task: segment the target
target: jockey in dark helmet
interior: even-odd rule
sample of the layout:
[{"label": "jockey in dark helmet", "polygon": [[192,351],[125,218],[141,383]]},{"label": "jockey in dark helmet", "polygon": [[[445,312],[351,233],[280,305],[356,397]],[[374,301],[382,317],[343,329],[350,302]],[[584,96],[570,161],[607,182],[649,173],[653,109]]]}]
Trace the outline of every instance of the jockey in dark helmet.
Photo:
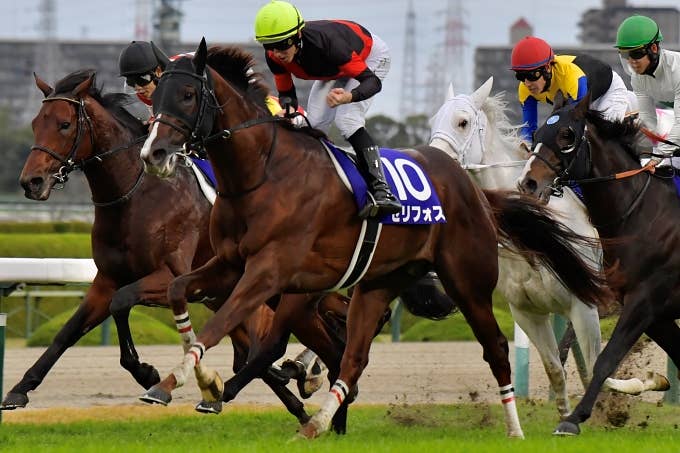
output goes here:
[{"label": "jockey in dark helmet", "polygon": [[381,90],[383,80],[389,70],[390,62],[389,49],[381,39],[358,24],[343,20],[325,20],[305,22],[297,8],[286,1],[273,0],[258,11],[255,21],[255,39],[264,46],[266,61],[274,76],[280,99],[290,98],[292,107],[297,107],[297,97],[292,75],[302,79],[314,80],[307,105],[308,119],[312,127],[327,131],[333,122],[356,151],[359,167],[369,186],[369,200],[359,213],[360,217],[380,217],[401,212],[401,203],[391,192],[384,175],[378,147],[365,129],[365,116],[374,96]]},{"label": "jockey in dark helmet", "polygon": [[152,103],[151,96],[166,65],[169,60],[167,56],[151,42],[141,41],[132,41],[120,54],[118,63],[119,69],[119,76],[125,77],[126,83],[130,88],[134,89],[137,96],[140,100],[151,109]]}]

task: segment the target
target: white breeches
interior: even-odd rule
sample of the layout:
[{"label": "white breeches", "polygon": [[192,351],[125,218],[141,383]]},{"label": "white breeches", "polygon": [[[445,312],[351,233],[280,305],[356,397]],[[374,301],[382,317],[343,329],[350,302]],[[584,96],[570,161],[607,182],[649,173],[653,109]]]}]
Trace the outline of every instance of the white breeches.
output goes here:
[{"label": "white breeches", "polygon": [[[348,138],[365,125],[365,119],[366,113],[372,103],[373,98],[341,105],[334,108],[329,107],[326,101],[327,93],[333,88],[340,87],[349,92],[360,84],[356,79],[343,79],[323,81],[319,80],[315,81],[310,92],[307,108],[307,117],[313,127],[328,132],[333,121],[344,138]],[[390,69],[391,59],[387,45],[376,35],[372,35],[373,39],[373,45],[370,53],[366,61],[368,68],[372,70],[382,82]]]}]

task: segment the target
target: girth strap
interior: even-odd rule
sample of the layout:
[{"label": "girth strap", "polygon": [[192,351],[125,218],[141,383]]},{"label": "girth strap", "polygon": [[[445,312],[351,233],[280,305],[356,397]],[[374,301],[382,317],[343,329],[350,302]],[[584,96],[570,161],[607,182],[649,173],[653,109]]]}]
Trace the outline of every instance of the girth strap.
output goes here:
[{"label": "girth strap", "polygon": [[371,218],[363,220],[359,237],[351,260],[345,273],[338,283],[328,291],[336,291],[342,288],[353,286],[364,276],[370,265],[379,239],[382,228],[382,224],[376,219]]}]

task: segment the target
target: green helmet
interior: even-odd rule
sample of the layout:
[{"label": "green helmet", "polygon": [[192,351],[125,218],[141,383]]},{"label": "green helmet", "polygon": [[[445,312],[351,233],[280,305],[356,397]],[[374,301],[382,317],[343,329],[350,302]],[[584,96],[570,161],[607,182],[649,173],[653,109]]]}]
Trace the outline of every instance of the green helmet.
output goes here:
[{"label": "green helmet", "polygon": [[296,7],[288,2],[276,0],[273,0],[261,8],[256,15],[254,28],[255,30],[255,39],[262,44],[269,44],[279,42],[294,36],[304,27],[305,23],[300,13]]},{"label": "green helmet", "polygon": [[634,15],[624,20],[619,27],[617,33],[616,43],[615,47],[620,48],[633,48],[645,46],[649,44],[662,41],[663,37],[656,22],[649,17],[638,15]]}]

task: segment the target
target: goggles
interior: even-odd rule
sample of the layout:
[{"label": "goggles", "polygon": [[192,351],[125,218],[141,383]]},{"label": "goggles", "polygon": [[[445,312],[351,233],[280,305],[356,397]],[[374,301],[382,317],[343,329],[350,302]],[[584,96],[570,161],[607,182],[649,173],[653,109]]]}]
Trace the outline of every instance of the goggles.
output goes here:
[{"label": "goggles", "polygon": [[647,46],[642,46],[644,47],[640,47],[633,49],[619,49],[619,53],[621,57],[625,60],[629,59],[638,60],[644,57],[648,54],[647,51]]},{"label": "goggles", "polygon": [[542,67],[541,68],[528,71],[516,71],[515,74],[516,79],[522,82],[526,80],[532,82],[537,80],[544,75],[544,71]]},{"label": "goggles", "polygon": [[291,47],[297,43],[297,37],[293,38],[292,36],[281,41],[270,43],[263,44],[263,47],[267,50],[276,50],[283,51],[287,50]]},{"label": "goggles", "polygon": [[150,74],[145,74],[139,75],[128,76],[125,78],[127,86],[133,87],[138,86],[143,87],[147,85],[153,81],[153,76]]}]

